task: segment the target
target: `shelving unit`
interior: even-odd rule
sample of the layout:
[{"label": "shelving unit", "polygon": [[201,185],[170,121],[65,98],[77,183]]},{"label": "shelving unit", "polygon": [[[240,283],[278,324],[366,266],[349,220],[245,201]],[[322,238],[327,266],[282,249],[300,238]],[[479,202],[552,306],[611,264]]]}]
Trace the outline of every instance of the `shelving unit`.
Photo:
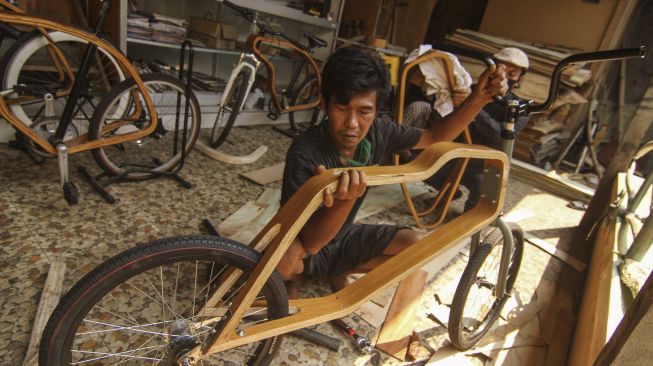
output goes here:
[{"label": "shelving unit", "polygon": [[[172,44],[168,43],[162,43],[140,39],[134,38],[127,38],[127,43],[138,44],[153,46],[164,48],[169,48],[179,50],[181,49],[181,45]],[[194,49],[196,52],[213,53],[217,54],[234,55],[240,55],[242,52],[242,50],[232,50],[209,48],[205,47],[195,46]]]},{"label": "shelving unit", "polygon": [[[260,13],[261,17],[279,25],[284,31],[299,41],[305,43],[304,32],[312,33],[328,42],[329,46],[315,51],[315,58],[324,61],[331,51],[338,28],[337,20],[341,15],[345,0],[332,0],[331,13],[335,19],[331,20],[308,15],[299,10],[286,6],[285,1],[255,0],[230,0],[236,5]],[[192,16],[204,16],[205,12],[211,12],[218,21],[237,26],[239,35],[238,39],[241,43],[254,31],[253,25],[240,17],[232,10],[217,0],[138,0],[137,5],[144,10],[188,19]],[[127,37],[128,0],[120,0],[119,43],[123,52],[133,59],[158,59],[172,65],[177,65],[180,45]],[[239,49],[219,49],[195,46],[196,60],[194,69],[227,80],[238,57],[245,50]],[[220,93],[212,92],[197,92],[203,113],[203,125],[207,127],[213,123],[214,112]],[[283,115],[276,121],[268,120],[266,111],[246,111],[237,121],[237,125],[244,125],[256,123],[287,123],[287,115]],[[280,86],[285,86],[290,77],[294,60],[277,56],[274,61],[277,68],[277,80]]]},{"label": "shelving unit", "polygon": [[231,0],[231,2],[239,6],[266,13],[272,15],[289,19],[300,22],[331,29],[336,30],[337,26],[337,22],[305,14],[301,11],[286,6],[280,3],[273,1],[251,0]]}]

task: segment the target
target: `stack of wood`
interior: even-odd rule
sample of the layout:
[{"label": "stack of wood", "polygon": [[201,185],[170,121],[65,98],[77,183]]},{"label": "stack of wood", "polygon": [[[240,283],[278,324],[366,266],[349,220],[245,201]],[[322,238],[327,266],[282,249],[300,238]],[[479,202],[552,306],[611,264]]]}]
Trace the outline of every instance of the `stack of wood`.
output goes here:
[{"label": "stack of wood", "polygon": [[[515,146],[514,155],[519,159],[540,166],[556,158],[562,146],[562,133],[572,105],[588,102],[576,90],[588,81],[591,77],[591,71],[584,68],[584,64],[576,64],[568,67],[563,71],[561,81],[561,90],[554,104],[544,113],[532,116],[527,126],[518,136]],[[490,54],[494,54],[504,47],[518,47],[528,54],[530,67],[519,87],[513,90],[519,97],[541,103],[547,99],[549,91],[550,78],[557,63],[568,56],[580,51],[544,45],[520,42],[468,30],[459,29],[447,37],[447,41],[458,46]],[[460,56],[460,61],[475,79],[485,70],[485,66],[481,61]]]},{"label": "stack of wood", "polygon": [[[469,30],[458,29],[452,34],[447,37],[447,42],[467,48],[493,54],[506,47],[516,47],[521,49],[528,55],[530,64],[529,72],[534,72],[546,76],[550,76],[558,62],[574,53],[581,51],[563,47],[521,42]],[[591,78],[591,70],[584,68],[585,63],[579,63],[568,66],[563,72],[561,81],[563,85],[571,87],[577,87],[582,85]]]}]

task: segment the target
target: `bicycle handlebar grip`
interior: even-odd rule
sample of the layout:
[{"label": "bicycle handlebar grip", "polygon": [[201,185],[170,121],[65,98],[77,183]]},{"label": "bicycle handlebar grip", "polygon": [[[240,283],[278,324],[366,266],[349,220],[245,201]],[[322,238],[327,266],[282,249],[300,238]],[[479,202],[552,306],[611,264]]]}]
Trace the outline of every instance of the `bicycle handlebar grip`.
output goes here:
[{"label": "bicycle handlebar grip", "polygon": [[545,110],[554,102],[558,92],[562,71],[570,64],[581,62],[596,62],[634,58],[644,58],[646,54],[646,46],[642,46],[634,48],[618,49],[603,51],[591,52],[576,54],[567,57],[560,61],[556,66],[551,77],[551,82],[547,99],[542,104],[536,105],[532,105],[528,107],[528,113],[533,113]]}]

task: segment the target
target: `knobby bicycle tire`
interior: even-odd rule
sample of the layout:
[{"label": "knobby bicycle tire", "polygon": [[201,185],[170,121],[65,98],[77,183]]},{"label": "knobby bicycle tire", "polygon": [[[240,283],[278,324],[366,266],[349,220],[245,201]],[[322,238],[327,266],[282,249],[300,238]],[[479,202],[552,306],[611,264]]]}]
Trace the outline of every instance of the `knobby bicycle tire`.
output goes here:
[{"label": "knobby bicycle tire", "polygon": [[[248,93],[248,85],[251,71],[247,68],[243,68],[234,81],[230,90],[223,91],[230,94],[219,108],[210,137],[209,143],[212,148],[217,148],[224,143],[234,125],[237,118],[242,108],[245,99]],[[230,114],[226,118],[226,124],[223,124],[227,112]]]},{"label": "knobby bicycle tire", "polygon": [[[142,75],[142,79],[148,89],[158,115],[157,127],[153,133],[141,139],[91,150],[93,157],[100,167],[110,176],[121,174],[131,167],[138,166],[148,166],[155,171],[164,172],[172,170],[181,160],[181,144],[183,140],[182,132],[186,132],[186,141],[185,150],[187,155],[190,153],[199,133],[201,121],[201,113],[199,104],[193,92],[189,97],[190,104],[187,129],[183,130],[186,96],[186,85],[174,77],[166,74],[154,73]],[[93,140],[101,140],[107,137],[130,133],[146,127],[151,121],[146,109],[129,124],[110,131],[103,129],[107,124],[129,115],[134,111],[133,92],[137,86],[133,79],[128,79],[117,86],[102,100],[92,118],[88,137]],[[125,178],[129,180],[141,180],[150,178],[153,174],[141,171],[128,173]],[[178,100],[181,104],[178,121],[176,118]],[[175,126],[178,122],[180,132],[175,135]],[[143,97],[138,92],[139,98]]]},{"label": "knobby bicycle tire", "polygon": [[[475,344],[487,333],[498,316],[507,299],[515,283],[523,255],[523,232],[517,224],[508,223],[514,239],[514,247],[509,266],[506,287],[506,294],[500,298],[496,298],[493,293],[494,287],[496,285],[503,241],[503,236],[500,228],[493,228],[483,239],[472,255],[462,275],[453,298],[449,320],[448,329],[450,340],[455,347],[461,350],[469,349]],[[467,305],[475,306],[488,305],[488,300],[493,302],[487,306],[488,312],[482,316],[480,320],[475,317],[470,322],[470,318],[465,311]],[[499,257],[496,270],[496,277],[493,273],[493,278],[487,278],[485,273],[479,274],[483,265],[489,263]],[[490,297],[481,299],[470,299],[470,293],[474,288],[480,295]],[[489,256],[498,250],[498,256]],[[494,280],[494,284],[490,280]]]},{"label": "knobby bicycle tire", "polygon": [[[311,93],[311,89],[317,87],[317,77],[313,77],[303,81],[299,87],[295,97],[291,104],[293,106],[309,103],[311,100],[310,96],[313,96],[313,100],[319,98],[319,94]],[[318,122],[318,118],[320,114],[320,105],[317,106],[309,110],[311,114],[308,127],[312,126]],[[291,129],[295,131],[299,131],[298,121],[296,119],[295,113],[300,111],[294,111],[288,113],[289,122]]]},{"label": "knobby bicycle tire", "polygon": [[[46,131],[39,122],[43,122],[43,97],[47,92],[64,89],[73,82],[66,77],[62,78],[57,72],[47,48],[50,43],[39,31],[35,30],[21,35],[6,52],[0,64],[3,91],[21,85],[16,94],[7,97],[9,110],[20,120],[48,140],[54,131]],[[125,80],[125,75],[118,62],[110,53],[102,49],[98,49],[84,88],[73,117],[73,126],[84,134],[88,128],[88,123],[99,100],[110,91],[112,87]],[[52,31],[48,34],[65,56],[73,71],[77,70],[88,42],[73,35],[58,31]],[[52,119],[57,125],[67,100],[67,94],[53,98],[55,115]],[[21,98],[21,103],[11,103],[13,98]],[[49,156],[38,149],[32,148],[41,155]],[[71,139],[77,136],[66,136]]]},{"label": "knobby bicycle tire", "polygon": [[[212,311],[227,315],[233,298],[260,259],[260,254],[247,246],[227,239],[207,236],[185,236],[156,240],[130,249],[110,259],[94,269],[73,286],[62,299],[52,314],[45,328],[39,352],[39,364],[43,366],[68,365],[72,362],[94,361],[100,364],[143,364],[147,360],[161,364],[177,364],[177,361],[165,363],[197,345],[196,341],[205,341],[220,316],[197,311],[201,305],[200,301],[208,299],[211,288],[215,289],[220,278],[230,268],[240,269],[244,274],[222,300],[223,308],[216,303]],[[252,344],[203,358],[201,365],[221,365],[235,357],[243,356],[242,364],[262,366],[270,363],[280,347],[281,335]],[[266,312],[249,313],[258,322],[288,315],[288,298],[283,281],[276,271],[267,280],[262,290]],[[196,278],[189,280],[180,273],[185,269]],[[132,351],[128,346],[138,348]]]}]

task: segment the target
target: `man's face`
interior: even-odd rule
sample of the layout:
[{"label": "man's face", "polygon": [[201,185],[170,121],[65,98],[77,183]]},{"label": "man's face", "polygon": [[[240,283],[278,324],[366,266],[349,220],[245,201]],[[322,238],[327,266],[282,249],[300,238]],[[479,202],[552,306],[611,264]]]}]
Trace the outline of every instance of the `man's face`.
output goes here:
[{"label": "man's face", "polygon": [[520,67],[510,63],[501,63],[504,64],[506,68],[505,73],[510,89],[512,89],[513,85],[516,83],[520,82],[522,78],[523,69]]},{"label": "man's face", "polygon": [[372,123],[376,115],[376,103],[377,91],[370,91],[355,95],[346,105],[340,104],[332,97],[325,110],[329,120],[329,132],[337,147],[340,153],[350,158],[358,145],[364,138],[367,134]]}]

